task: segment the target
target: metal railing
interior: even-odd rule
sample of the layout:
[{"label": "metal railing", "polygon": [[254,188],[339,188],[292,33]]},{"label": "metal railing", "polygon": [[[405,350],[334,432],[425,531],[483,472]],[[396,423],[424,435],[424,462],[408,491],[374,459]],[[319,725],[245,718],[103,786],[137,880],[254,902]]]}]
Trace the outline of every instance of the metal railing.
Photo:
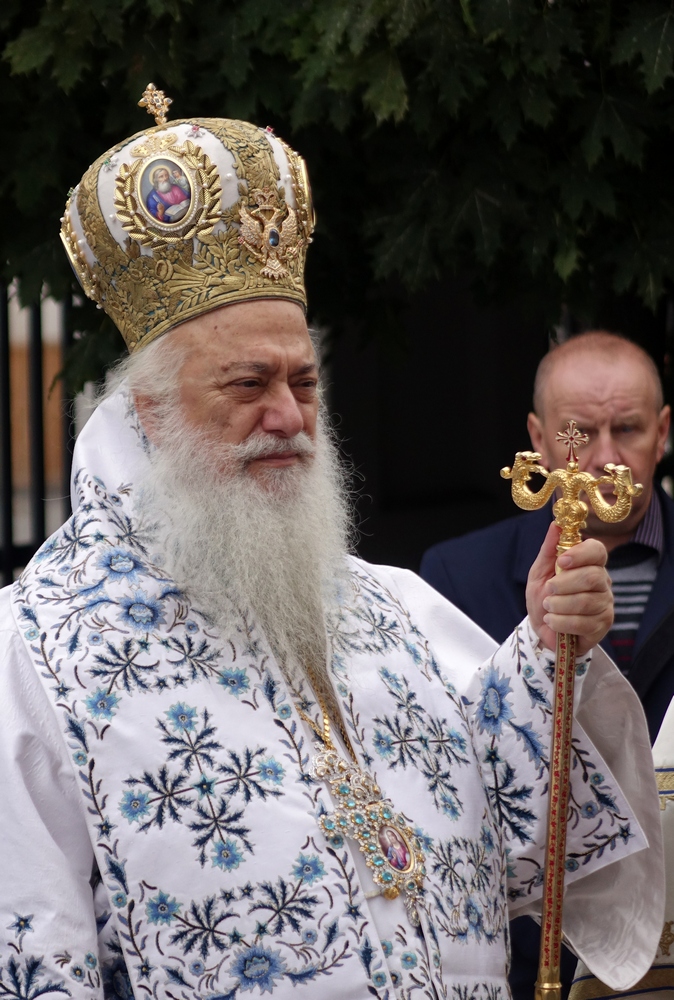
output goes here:
[{"label": "metal railing", "polygon": [[[28,335],[26,348],[27,368],[27,406],[29,467],[28,500],[30,512],[28,541],[15,542],[14,504],[16,493],[13,469],[14,430],[12,426],[12,393],[17,390],[12,384],[9,291],[7,284],[0,283],[0,583],[5,586],[13,581],[16,570],[24,566],[46,538],[46,510],[44,382],[42,308],[39,302],[29,307]],[[58,437],[59,446],[62,450],[62,475],[58,490],[64,520],[71,514],[69,482],[75,433],[72,400],[64,399],[60,417],[62,425]],[[72,341],[71,307],[68,302],[62,308],[61,358]]]}]

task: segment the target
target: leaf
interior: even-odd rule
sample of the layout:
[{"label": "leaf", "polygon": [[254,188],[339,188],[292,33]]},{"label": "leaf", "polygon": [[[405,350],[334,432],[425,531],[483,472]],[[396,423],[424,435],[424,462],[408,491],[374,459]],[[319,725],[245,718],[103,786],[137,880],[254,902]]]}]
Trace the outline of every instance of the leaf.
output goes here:
[{"label": "leaf", "polygon": [[387,25],[390,42],[395,46],[399,45],[408,38],[419,25],[425,15],[429,13],[429,0],[395,0],[388,17]]},{"label": "leaf", "polygon": [[475,187],[458,204],[448,227],[450,233],[462,230],[466,230],[472,235],[477,259],[483,263],[488,264],[492,262],[500,245],[501,202],[485,190]]},{"label": "leaf", "polygon": [[80,646],[79,637],[81,629],[81,626],[79,626],[67,642],[66,646],[68,653],[72,655]]},{"label": "leaf", "polygon": [[615,217],[616,207],[614,190],[606,178],[599,176],[595,173],[574,171],[564,167],[560,172],[560,192],[562,204],[564,209],[572,221],[576,222],[580,216],[583,209],[586,205],[609,217]]},{"label": "leaf", "polygon": [[525,0],[478,0],[473,7],[474,22],[478,30],[488,42],[502,36],[508,42],[515,43],[520,39],[528,26],[530,6]]},{"label": "leaf", "polygon": [[507,150],[512,147],[523,127],[523,117],[520,105],[510,87],[504,87],[493,93],[489,108],[489,118]]},{"label": "leaf", "polygon": [[42,25],[24,29],[16,39],[8,42],[2,56],[10,63],[13,73],[17,74],[26,73],[40,68],[53,56],[55,40],[49,31],[45,31]]},{"label": "leaf", "polygon": [[642,131],[622,117],[618,109],[618,102],[608,96],[603,96],[599,101],[595,114],[580,144],[588,166],[593,167],[603,154],[604,140],[608,140],[613,147],[614,153],[628,162],[640,166],[642,161],[643,149],[645,137]]},{"label": "leaf", "polygon": [[520,103],[525,119],[545,127],[551,122],[554,110],[554,103],[541,84],[536,84],[532,81],[528,81],[520,89],[519,97]]},{"label": "leaf", "polygon": [[371,80],[363,96],[364,105],[373,112],[378,124],[390,118],[399,123],[405,115],[408,108],[407,88],[398,57],[395,51],[381,51],[370,58],[366,68],[367,77]]},{"label": "leaf", "polygon": [[67,728],[70,735],[82,746],[85,751],[88,751],[88,746],[84,728],[72,715],[68,715],[67,720]]},{"label": "leaf", "polygon": [[369,938],[366,933],[362,946],[356,951],[365,969],[367,975],[370,976],[371,963],[374,956],[374,952]]},{"label": "leaf", "polygon": [[647,91],[650,95],[663,86],[666,79],[673,75],[674,49],[674,5],[670,3],[665,6],[661,4],[638,4],[629,23],[617,38],[612,54],[612,61],[617,64],[628,62],[637,56],[641,56],[642,70]]},{"label": "leaf", "polygon": [[571,275],[578,269],[581,257],[580,251],[577,245],[572,242],[563,244],[555,255],[553,262],[556,273],[566,282]]},{"label": "leaf", "polygon": [[533,730],[531,721],[524,723],[520,726],[512,722],[510,724],[514,730],[518,739],[522,740],[529,759],[539,766],[543,761],[543,748],[540,735]]},{"label": "leaf", "polygon": [[[522,41],[528,70],[539,75],[547,75],[558,72],[562,67],[566,51],[576,53],[582,51],[582,39],[571,11],[556,5],[547,7],[532,25],[532,29]],[[570,70],[570,66],[565,66],[566,73]]]},{"label": "leaf", "polygon": [[128,885],[125,871],[124,862],[119,862],[108,854],[106,860],[107,874],[116,882],[128,893]]}]

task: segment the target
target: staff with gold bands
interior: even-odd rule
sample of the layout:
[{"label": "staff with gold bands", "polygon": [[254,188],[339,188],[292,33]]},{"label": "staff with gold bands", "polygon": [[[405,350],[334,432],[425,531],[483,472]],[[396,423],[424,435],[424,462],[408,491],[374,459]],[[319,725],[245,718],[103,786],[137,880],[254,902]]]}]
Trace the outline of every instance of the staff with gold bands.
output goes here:
[{"label": "staff with gold bands", "polygon": [[[535,995],[537,1000],[561,1000],[560,963],[562,936],[562,919],[566,854],[566,836],[574,692],[576,636],[565,632],[557,637],[553,716],[553,734],[550,763],[548,820],[544,878],[539,967]],[[516,453],[514,466],[501,469],[501,477],[512,479],[512,496],[515,503],[524,510],[535,510],[544,505],[556,490],[562,491],[553,508],[555,522],[561,530],[557,551],[559,555],[581,541],[581,530],[586,527],[587,504],[580,499],[581,491],[585,493],[598,517],[607,522],[620,522],[629,514],[633,497],[638,496],[644,487],[633,483],[629,467],[608,463],[604,469],[607,474],[596,479],[589,473],[579,470],[575,448],[588,442],[588,437],[579,431],[573,419],[556,437],[568,446],[566,469],[546,470],[539,464],[542,455],[533,451]],[[547,481],[537,493],[531,492],[528,483],[534,473],[542,475]],[[616,500],[612,504],[605,500],[600,489],[611,485]]]}]

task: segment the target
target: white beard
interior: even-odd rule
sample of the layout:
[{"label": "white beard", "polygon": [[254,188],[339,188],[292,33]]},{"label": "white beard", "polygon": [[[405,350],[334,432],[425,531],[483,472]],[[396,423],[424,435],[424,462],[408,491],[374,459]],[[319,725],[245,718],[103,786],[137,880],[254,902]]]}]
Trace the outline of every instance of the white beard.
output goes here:
[{"label": "white beard", "polygon": [[[163,525],[163,545],[167,559],[167,570],[193,603],[213,620],[224,636],[241,625],[241,612],[249,610],[260,623],[290,683],[299,682],[308,664],[326,679],[325,615],[336,605],[345,576],[345,557],[349,543],[350,504],[337,451],[323,422],[319,420],[315,444],[302,432],[290,441],[269,434],[257,435],[238,445],[223,445],[188,427],[178,414],[170,415],[161,438],[167,443],[154,452],[150,473],[142,485],[142,513]],[[252,457],[295,448],[302,454],[301,462],[293,467],[265,469],[257,478],[247,468]]]},{"label": "white beard", "polygon": [[162,193],[166,193],[170,191],[172,186],[171,182],[167,180],[168,181],[161,182],[156,185],[156,190]]}]

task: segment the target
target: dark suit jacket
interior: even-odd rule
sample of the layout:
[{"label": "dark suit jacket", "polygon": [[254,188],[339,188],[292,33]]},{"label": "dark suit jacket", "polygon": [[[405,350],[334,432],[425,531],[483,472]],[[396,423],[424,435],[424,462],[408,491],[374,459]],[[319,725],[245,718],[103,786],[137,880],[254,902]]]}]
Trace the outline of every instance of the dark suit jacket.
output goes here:
[{"label": "dark suit jacket", "polygon": [[[541,510],[517,516],[481,530],[437,544],[425,553],[421,566],[421,576],[470,617],[498,642],[503,642],[526,614],[525,589],[528,572],[540,548],[551,520],[551,507],[547,506]],[[674,691],[674,502],[657,486],[657,492],[662,504],[665,545],[657,576],[637,634],[629,679],[643,703],[653,743]],[[601,645],[613,656],[610,642],[607,638]]]},{"label": "dark suit jacket", "polygon": [[[526,614],[525,589],[528,572],[537,555],[551,521],[551,509],[550,504],[541,510],[517,516],[481,530],[435,545],[424,554],[420,575],[499,642],[503,642]],[[637,634],[629,678],[642,702],[653,743],[674,692],[674,502],[657,486],[662,505],[665,545],[657,576]],[[532,1000],[537,971],[540,930],[533,920],[525,916],[511,922],[512,963],[509,979],[514,1000]],[[571,953],[563,947],[561,977],[564,998],[568,996],[576,962]],[[608,653],[614,656],[607,638],[602,644]]]}]

